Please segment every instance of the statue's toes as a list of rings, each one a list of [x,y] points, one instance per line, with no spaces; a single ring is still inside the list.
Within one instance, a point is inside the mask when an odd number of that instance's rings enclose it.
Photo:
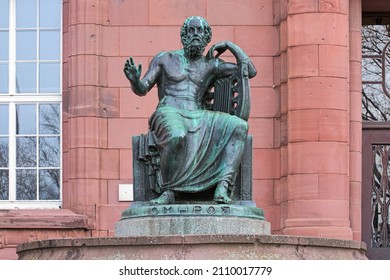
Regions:
[[[150,204],[155,205],[171,204],[174,203],[175,199],[174,194],[173,192],[168,190],[168,191],[163,192],[160,197],[150,200]]]

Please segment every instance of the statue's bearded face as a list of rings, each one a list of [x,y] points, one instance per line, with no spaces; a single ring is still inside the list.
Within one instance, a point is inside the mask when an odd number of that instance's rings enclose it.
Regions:
[[[208,43],[206,34],[205,33],[205,28],[202,22],[195,18],[188,23],[187,27],[187,31],[182,37],[182,41],[184,48],[185,53],[189,56],[192,57],[196,57],[201,56],[204,51],[207,44]]]

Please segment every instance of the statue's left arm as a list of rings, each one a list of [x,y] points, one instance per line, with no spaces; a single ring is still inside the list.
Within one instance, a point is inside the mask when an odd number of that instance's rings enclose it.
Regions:
[[[215,50],[217,53],[216,58],[227,50],[228,50],[234,55],[237,61],[237,64],[242,63],[247,63],[248,67],[248,72],[249,78],[253,77],[258,73],[253,63],[249,57],[240,47],[233,43],[229,41],[223,41],[213,45],[209,51],[208,56],[212,56]],[[221,76],[227,76],[233,73],[236,69],[236,65],[232,63],[223,63],[219,68]]]

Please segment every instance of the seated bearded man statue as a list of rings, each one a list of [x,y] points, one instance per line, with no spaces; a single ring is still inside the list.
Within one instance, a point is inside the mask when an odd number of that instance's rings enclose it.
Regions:
[[[157,108],[149,120],[150,129],[160,157],[160,167],[162,179],[160,190],[161,195],[155,199],[151,200],[151,204],[171,204],[175,202],[175,193],[181,192],[190,193],[198,193],[215,188],[213,200],[217,203],[231,204],[230,192],[235,180],[236,174],[242,158],[248,130],[247,122],[239,117],[225,113],[205,109],[203,101],[206,92],[214,83],[218,79],[230,76],[238,69],[238,63],[242,62],[248,64],[248,78],[256,76],[256,69],[246,53],[234,43],[226,41],[218,43],[212,46],[207,56],[203,55],[206,45],[211,41],[211,28],[205,19],[201,17],[191,17],[186,19],[181,29],[181,40],[184,46],[181,50],[161,52],[153,58],[145,75],[141,80],[142,65],[136,66],[132,57],[125,62],[124,71],[134,93],[140,96],[145,96],[157,83],[159,102]],[[237,64],[226,62],[217,57],[228,49],[236,58]],[[211,55],[217,51],[217,56]]]

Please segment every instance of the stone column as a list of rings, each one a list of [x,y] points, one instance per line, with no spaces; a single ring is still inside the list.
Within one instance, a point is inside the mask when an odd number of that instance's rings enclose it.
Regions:
[[[349,169],[350,155],[349,151],[350,137],[349,62],[349,0],[311,0],[305,1],[291,0],[286,3],[287,7],[287,102],[286,126],[287,136],[285,146],[286,152],[282,154],[282,161],[287,162],[284,215],[282,215],[283,233],[289,235],[297,235],[352,239],[352,233],[350,221]]]
[[[64,2],[64,48],[63,55],[64,59],[63,98],[63,133],[64,137],[63,152],[63,187],[64,191],[63,198],[63,207],[87,216],[92,220],[96,219],[99,211],[99,205],[107,205],[107,179],[119,179],[119,150],[107,149],[108,145],[108,119],[117,115],[117,101],[120,89],[111,88],[107,87],[107,59],[103,52],[102,35],[108,20],[107,11],[107,1],[91,0],[70,0]]]
[[[362,178],[362,94],[361,89],[362,91],[362,51],[361,38],[362,18],[361,20],[362,10],[361,1],[350,1],[349,40],[349,49],[350,71],[349,76],[350,86],[349,90],[350,94],[350,217],[354,240],[361,240],[361,220]]]

